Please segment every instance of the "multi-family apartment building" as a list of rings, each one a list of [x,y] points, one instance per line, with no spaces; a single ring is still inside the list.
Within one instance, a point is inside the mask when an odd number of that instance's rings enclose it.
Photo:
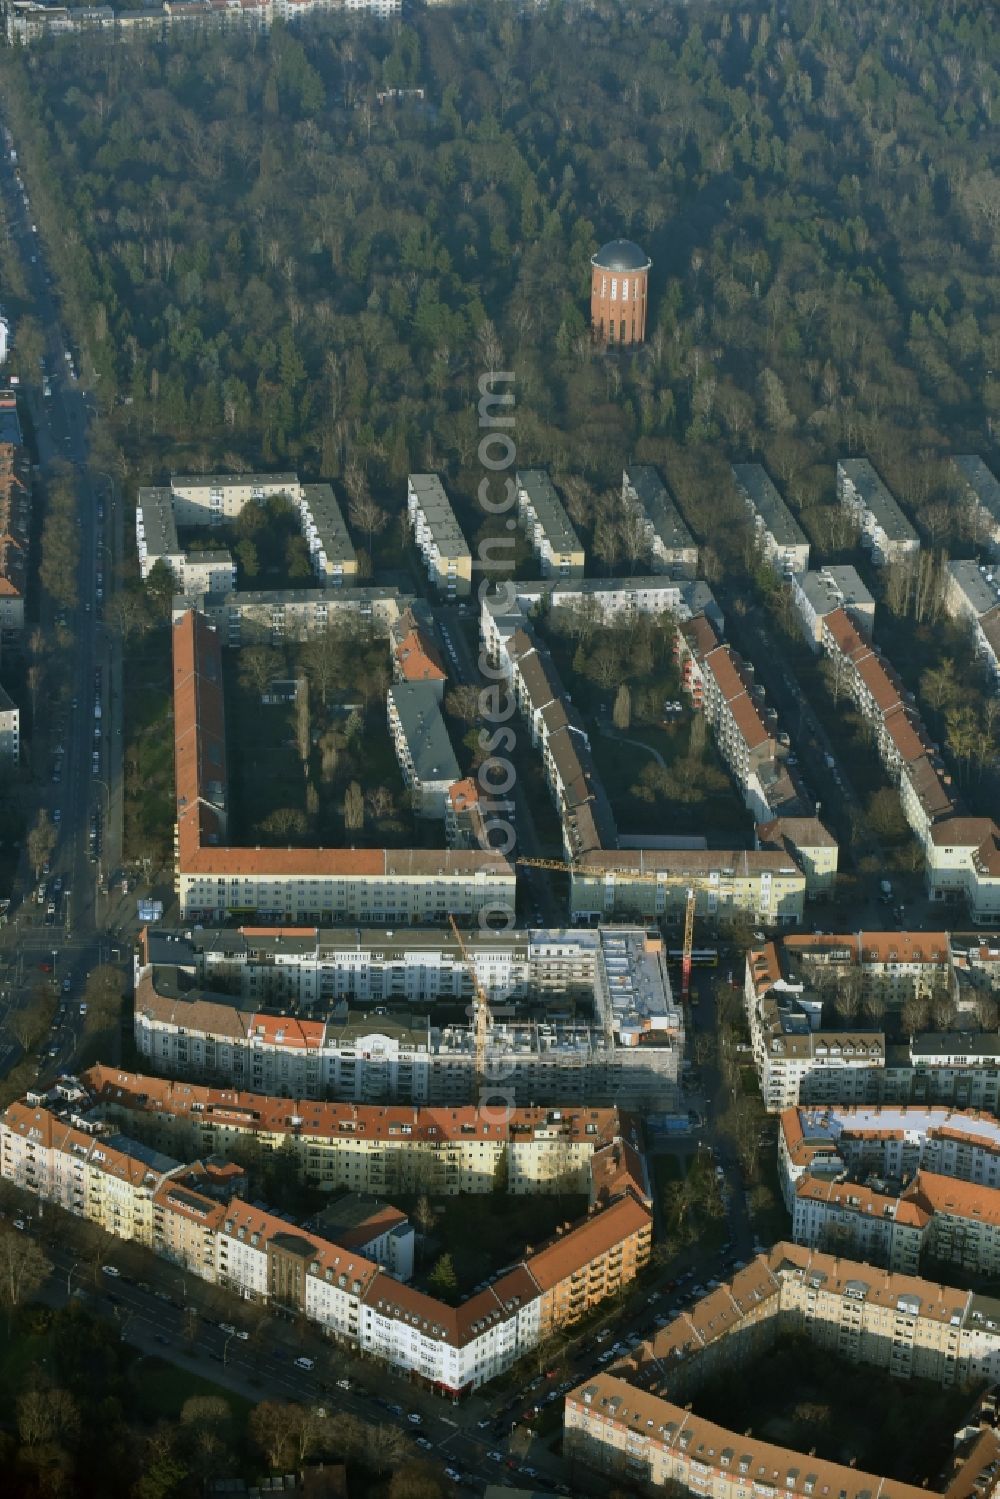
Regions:
[[[753,668],[722,641],[708,620],[701,616],[682,624],[675,637],[675,655],[679,665],[682,684],[696,709],[702,710],[713,729],[716,745],[736,781],[746,805],[757,823],[770,824],[777,818],[817,821],[815,804],[804,787],[794,766],[789,735],[779,731],[776,712],[766,705],[764,690],[755,682]],[[825,868],[822,879],[811,878],[809,893],[820,893],[830,887],[836,868],[836,851],[831,872],[826,854],[818,860]],[[794,848],[793,840],[779,846]],[[834,842],[827,833],[825,842]]]
[[[920,1378],[949,1386],[992,1382],[1000,1371],[1000,1307],[993,1299],[788,1243],[779,1243],[604,1373],[592,1376],[566,1396],[563,1449],[577,1490],[624,1483],[645,1493],[682,1492],[718,1499],[743,1499],[752,1491],[787,1494],[802,1499],[841,1495],[845,1499],[915,1499],[930,1492],[959,1499],[969,1493],[991,1493],[1000,1453],[994,1406],[959,1432],[946,1479],[932,1491],[769,1443],[751,1434],[727,1430],[698,1416],[689,1397],[713,1373],[752,1372],[753,1361],[788,1333],[806,1337],[821,1358],[826,1350],[852,1362],[871,1365],[899,1380]]]
[[[506,609],[513,605],[524,615],[546,611],[570,611],[581,619],[604,625],[623,622],[642,614],[654,615],[668,614],[680,622],[702,614],[709,618],[721,634],[724,627],[724,617],[711,589],[705,581],[663,574],[654,576],[633,576],[587,579],[512,580],[510,595],[501,593]],[[494,611],[488,594],[482,601],[482,619]]]
[[[758,823],[755,828],[755,844],[758,849],[782,852],[804,873],[807,898],[818,899],[830,896],[835,889],[839,862],[839,846],[835,837],[817,816],[782,816]]]
[[[698,565],[698,548],[680,513],[676,501],[655,467],[643,464],[634,464],[623,471],[622,490],[622,506],[630,511],[642,527],[650,566],[654,573],[664,573],[676,578],[695,579]]]
[[[842,1175],[859,1180],[871,1176],[886,1180],[907,1181],[920,1170],[993,1189],[1000,1188],[1000,1124],[993,1114],[934,1105],[880,1105],[855,1107],[832,1104],[820,1108],[798,1107],[783,1111],[779,1119],[778,1153],[779,1176],[786,1205],[792,1212],[797,1185],[807,1174],[833,1179]]]
[[[613,1107],[491,1109],[474,1105],[441,1108],[322,1102],[216,1088],[97,1065],[81,1076],[96,1118],[104,1119],[145,1144],[185,1159],[197,1154],[225,1155],[252,1142],[265,1151],[283,1150],[294,1155],[305,1178],[327,1190],[346,1187],[357,1198],[423,1190],[437,1196],[493,1193],[501,1176],[505,1191],[517,1196],[570,1192],[586,1194],[593,1205],[629,1191],[648,1206],[652,1200],[638,1122]]]
[[[976,544],[986,546],[994,558],[1000,558],[1000,483],[981,457],[974,455],[952,456],[949,463],[950,475],[956,493],[961,503],[967,507],[970,521],[969,529]]]
[[[954,946],[946,933],[864,933],[839,936],[831,934],[764,943],[748,952],[744,995],[755,1063],[765,1103],[771,1113],[799,1105],[939,1104],[968,1109],[995,1109],[1000,1081],[1000,1038],[976,1031],[913,1034],[907,1044],[886,1048],[883,1032],[853,1023],[834,1031],[823,1029],[824,1006],[848,988],[853,995],[855,1015],[881,1016],[888,1008],[898,1012],[911,995],[973,1002],[982,985],[962,993],[957,976]],[[963,938],[961,964],[966,969],[970,954]],[[839,1085],[835,1069],[847,1068]]]
[[[973,923],[994,928],[1000,921],[1000,828],[992,818],[952,816],[943,818],[930,827],[925,847],[925,874],[929,896],[934,900],[946,902],[964,900]]]
[[[442,702],[447,681],[447,673],[442,656],[433,634],[432,622],[416,609],[415,601],[403,610],[390,629],[393,677],[400,683],[419,683],[431,687],[438,702]]]
[[[777,944],[771,941],[747,953],[744,998],[753,1055],[765,1108],[773,1113],[800,1103],[863,1103],[879,1097],[879,1073],[885,1066],[886,1050],[884,1033],[859,1026],[837,1030],[823,1029],[823,997],[801,979],[785,973]]]
[[[822,568],[796,574],[792,580],[792,599],[801,629],[811,648],[818,654],[822,649],[824,619],[836,610],[841,609],[872,638],[874,628],[875,601],[854,567],[849,565],[828,565]]]
[[[790,581],[794,574],[808,570],[810,548],[808,540],[762,465],[754,463],[732,464],[731,470],[738,492],[751,516],[756,536],[764,558],[773,571],[782,579]]]
[[[117,10],[108,5],[69,7],[45,4],[40,0],[5,0],[0,16],[8,45],[28,45],[42,38],[90,32],[112,32],[123,40],[140,33],[166,37],[173,29],[248,30],[267,33],[276,19],[291,24],[313,15],[341,9],[349,13],[363,13],[380,21],[400,15],[402,0],[163,0],[137,11]]]
[[[988,566],[971,561],[950,561],[947,566],[948,579],[945,606],[952,617],[965,621],[971,627],[974,651],[991,678],[994,688],[1000,687],[1000,567]]]
[[[549,477],[543,470],[519,470],[516,475],[518,520],[538,560],[543,577],[571,578],[582,577],[585,565],[584,550]]]
[[[950,775],[916,711],[912,694],[905,690],[892,667],[871,644],[842,607],[829,614],[822,622],[822,646],[834,666],[835,690],[851,698],[872,731],[878,752],[887,771],[898,786],[901,808],[911,828],[926,852],[935,824],[954,818],[956,807]]]
[[[234,649],[257,645],[281,646],[287,641],[301,642],[324,636],[332,629],[350,630],[355,628],[388,637],[393,626],[415,600],[391,587],[360,587],[356,588],[241,591],[217,594],[197,593],[173,598],[172,622],[175,626],[189,610],[194,610],[217,631],[224,645]]]
[[[193,932],[157,934],[148,932],[136,960],[134,1029],[137,1049],[157,1072],[283,1096],[458,1105],[477,1095],[474,1026],[454,1021],[454,999],[471,996],[471,983],[459,946],[442,934],[384,932],[369,943],[357,933],[284,932],[215,933],[211,944]],[[544,1096],[556,1107],[584,1102],[666,1111],[676,1108],[684,1034],[682,1014],[671,993],[662,939],[652,931],[616,928],[611,930],[468,935],[468,947],[491,1006],[487,1080],[518,1106]],[[450,1000],[443,1020],[434,1017],[436,999]]]
[[[75,1080],[65,1079],[51,1093],[29,1095],[0,1116],[0,1175],[25,1191],[94,1222],[120,1238],[133,1240],[247,1301],[309,1319],[328,1336],[456,1396],[504,1372],[557,1327],[572,1326],[604,1299],[619,1294],[649,1263],[653,1221],[650,1208],[627,1189],[595,1205],[585,1221],[572,1225],[454,1308],[409,1287],[355,1245],[376,1246],[404,1232],[399,1216],[378,1210],[365,1222],[350,1224],[339,1243],[226,1191],[228,1167],[217,1180],[210,1169],[186,1167],[112,1131],[99,1106],[93,1111]]]
[[[436,474],[410,473],[407,484],[407,513],[415,542],[424,562],[430,582],[446,598],[466,596],[472,591],[472,563],[471,554],[440,479]]]
[[[393,684],[387,691],[387,711],[388,725],[404,781],[409,789],[414,813],[420,818],[445,819],[450,787],[460,779],[461,773],[443,717],[438,690],[434,682],[405,681]]]
[[[805,1173],[795,1185],[792,1216],[794,1241],[860,1258],[911,1274],[916,1273],[924,1256],[941,1263],[951,1263],[973,1274],[995,1275],[1000,1267],[1000,1189],[965,1182],[920,1169],[905,1186],[893,1185],[878,1178],[862,1181]]]
[[[449,914],[472,916],[484,909],[515,909],[514,868],[499,854],[482,850],[255,848],[233,846],[229,839],[224,698],[220,637],[203,616],[188,610],[173,625],[173,682],[176,792],[175,875],[182,919],[224,921],[235,912],[267,914],[287,923],[353,921],[415,924],[446,920]]]
[[[356,579],[356,555],[331,487],[327,484],[302,484],[295,473],[233,475],[173,476],[169,487],[144,487],[138,491],[136,514],[137,548],[141,578],[147,579],[158,561],[171,569],[180,595],[229,595],[236,589],[236,567],[228,549],[187,551],[179,539],[179,528],[216,529],[237,519],[247,505],[263,505],[270,498],[284,497],[295,508],[315,576],[325,588],[338,588]]]
[[[24,629],[32,502],[30,461],[23,440],[18,415],[16,394],[10,387],[0,390],[0,638],[16,638]]]
[[[919,536],[868,459],[841,459],[837,465],[837,494],[841,505],[860,527],[862,545],[869,549],[874,563],[878,565],[913,561],[920,549]]]
[[[0,766],[9,769],[13,769],[20,765],[20,718],[19,709],[4,688],[0,687]]]
[[[496,593],[484,593],[480,607],[480,633],[492,663],[499,662],[502,644],[533,615],[564,610],[596,624],[611,624],[630,620],[641,614],[668,614],[681,623],[703,615],[721,636],[725,619],[708,585],[699,580],[677,579],[665,576],[561,580],[512,580]]]

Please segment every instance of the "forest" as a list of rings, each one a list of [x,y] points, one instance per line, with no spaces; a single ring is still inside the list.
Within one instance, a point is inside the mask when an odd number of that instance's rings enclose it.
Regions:
[[[173,468],[287,466],[335,480],[356,464],[381,500],[398,512],[408,469],[441,469],[461,496],[472,492],[476,446],[475,379],[484,368],[516,371],[518,459],[575,475],[574,518],[610,566],[621,547],[603,497],[629,459],[673,462],[682,472],[681,500],[701,539],[712,534],[724,458],[763,457],[819,544],[838,544],[831,461],[845,452],[868,452],[938,543],[962,539],[934,460],[951,451],[991,452],[1000,405],[1000,321],[991,291],[1000,239],[1000,185],[993,114],[1000,77],[994,16],[980,3],[901,0],[888,12],[867,2],[660,6],[598,3],[582,6],[430,8],[386,27],[331,16],[268,36],[196,34],[114,45],[98,35],[4,54],[3,95],[86,380],[96,382],[125,466],[140,481]],[[601,355],[587,329],[590,254],[618,234],[637,238],[653,259],[648,344],[636,356]],[[385,88],[423,90],[423,98],[378,99]]]

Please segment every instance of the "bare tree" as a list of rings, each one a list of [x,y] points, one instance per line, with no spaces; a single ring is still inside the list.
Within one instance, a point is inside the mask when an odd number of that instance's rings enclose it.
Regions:
[[[349,785],[345,794],[344,803],[344,817],[345,827],[350,830],[360,830],[364,824],[364,798],[360,784],[356,781],[352,781]]]
[[[54,849],[56,841],[56,830],[47,812],[43,809],[39,813],[35,823],[28,835],[27,845],[29,858],[36,878],[40,875],[42,868],[49,859]]]
[[[46,1280],[52,1268],[51,1264],[35,1241],[4,1223],[0,1228],[0,1303],[7,1308],[9,1314],[24,1301],[30,1299]]]
[[[621,683],[618,688],[613,705],[612,719],[615,728],[622,731],[629,730],[631,723],[631,693],[627,683]]]

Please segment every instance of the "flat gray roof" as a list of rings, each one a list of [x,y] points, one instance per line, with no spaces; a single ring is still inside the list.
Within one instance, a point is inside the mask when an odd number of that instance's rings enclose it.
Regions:
[[[518,470],[516,477],[518,489],[524,492],[535,513],[535,517],[552,549],[561,554],[569,552],[582,552],[582,546],[576,533],[548,475],[543,469]]]
[[[623,488],[629,491],[666,549],[694,549],[695,543],[679,512],[675,501],[656,468],[650,465],[635,465],[623,471]]]
[[[228,473],[207,475],[189,474],[171,476],[171,488],[176,491],[209,487],[218,488],[251,486],[274,490],[281,487],[299,488],[299,476],[294,473]]]
[[[960,455],[952,457],[950,461],[953,470],[972,492],[979,504],[990,514],[994,521],[1000,524],[1000,483],[979,455]]]
[[[755,512],[780,546],[808,545],[808,540],[774,485],[763,466],[758,464],[732,464],[731,470],[737,485],[749,500]]]
[[[302,485],[302,498],[310,514],[328,561],[333,562],[349,563],[355,561],[355,551],[340,509],[330,485],[325,483]]]
[[[836,565],[806,572],[798,575],[797,582],[816,613],[821,615],[830,612],[846,604],[854,604],[874,607],[874,599],[854,567],[849,565]]]
[[[140,513],[147,552],[153,558],[177,554],[181,551],[173,510],[171,489],[160,487],[139,488],[137,499],[137,509]]]
[[[948,562],[948,573],[964,594],[970,606],[979,616],[988,613],[1000,603],[1000,568],[985,569],[974,561],[961,560]],[[988,579],[987,572],[991,575],[995,582]]]
[[[467,556],[471,554],[440,479],[436,473],[411,473],[408,477],[408,488],[414,493],[429,531],[440,552],[448,556]]]
[[[416,775],[423,782],[457,781],[461,774],[432,683],[394,683],[388,691],[397,712]]]
[[[852,484],[865,507],[873,516],[890,541],[904,542],[918,540],[918,534],[868,459],[845,459],[838,462],[838,468]]]

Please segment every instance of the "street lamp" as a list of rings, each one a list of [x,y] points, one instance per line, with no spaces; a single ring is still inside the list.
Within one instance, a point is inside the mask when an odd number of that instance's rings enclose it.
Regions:
[[[70,1268],[67,1275],[67,1292],[66,1290],[67,1300],[71,1295],[71,1284],[73,1275],[83,1261],[76,1260]]]
[[[223,1361],[224,1367],[228,1362],[228,1349],[231,1342],[236,1335],[235,1333],[226,1336],[223,1351]]]

